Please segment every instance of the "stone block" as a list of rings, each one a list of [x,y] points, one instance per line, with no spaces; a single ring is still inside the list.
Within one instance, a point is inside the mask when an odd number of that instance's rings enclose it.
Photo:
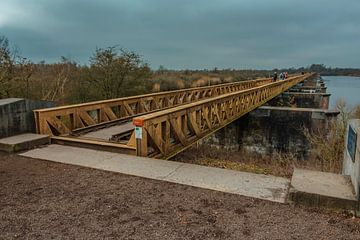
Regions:
[[[352,187],[349,176],[331,173],[298,169],[294,169],[289,194],[289,201],[303,205],[315,207],[322,207],[334,209],[343,209],[356,211],[358,208],[358,202]]]
[[[0,139],[0,151],[3,151],[11,153],[23,151],[35,148],[39,146],[48,144],[50,143],[50,139],[48,135],[44,135],[29,133],[25,133],[27,134],[22,134],[10,137]]]

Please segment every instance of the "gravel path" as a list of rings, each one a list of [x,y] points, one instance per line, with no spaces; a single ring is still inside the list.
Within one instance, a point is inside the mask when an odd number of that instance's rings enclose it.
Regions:
[[[360,221],[344,213],[330,213],[248,198],[240,196],[186,186],[79,167],[48,162],[0,153],[0,239],[142,239],[307,239],[360,239]]]

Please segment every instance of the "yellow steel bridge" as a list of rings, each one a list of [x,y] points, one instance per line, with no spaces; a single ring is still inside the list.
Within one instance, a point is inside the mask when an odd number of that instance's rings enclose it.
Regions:
[[[304,75],[294,75],[285,80],[274,82],[268,78],[202,87],[173,91],[162,92],[136,96],[44,109],[35,111],[35,119],[38,133],[50,135],[53,143],[65,144],[113,151],[142,156],[161,158],[169,158],[182,151],[201,139],[218,130],[292,87],[314,75],[309,73]]]

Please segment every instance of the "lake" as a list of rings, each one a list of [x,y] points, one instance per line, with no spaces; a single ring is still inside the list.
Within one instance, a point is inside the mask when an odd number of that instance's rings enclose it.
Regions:
[[[326,84],[327,88],[327,92],[331,94],[330,99],[330,104],[329,109],[333,109],[336,105],[336,101],[339,99],[344,99],[347,104],[347,106],[352,107],[360,105],[360,77],[337,76],[322,76],[322,77]]]

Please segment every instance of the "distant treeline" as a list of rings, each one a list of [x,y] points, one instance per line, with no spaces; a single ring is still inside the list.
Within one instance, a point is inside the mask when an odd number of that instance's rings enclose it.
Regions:
[[[306,68],[299,68],[295,70],[298,71],[307,71],[316,72],[324,76],[360,76],[360,68],[337,68],[327,67],[323,64],[312,64],[312,65]]]
[[[253,70],[219,69],[215,68],[210,70],[170,70],[161,66],[156,70],[152,70],[142,58],[134,52],[112,47],[96,49],[92,54],[87,65],[82,65],[64,57],[60,58],[58,62],[49,64],[44,61],[36,63],[20,55],[18,50],[13,48],[6,37],[0,37],[0,98],[19,97],[41,100],[56,101],[59,105],[122,97],[159,91],[163,91],[216,84],[253,79],[263,77],[271,77],[274,71],[287,71],[291,73],[306,71],[311,71],[333,75],[360,75],[360,70],[336,69],[327,68],[320,64],[314,64],[306,68],[291,69]]]

